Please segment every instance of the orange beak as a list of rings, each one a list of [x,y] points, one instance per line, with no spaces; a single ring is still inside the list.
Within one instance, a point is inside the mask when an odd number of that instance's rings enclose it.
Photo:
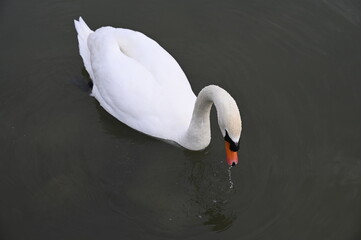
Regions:
[[[237,152],[235,152],[231,150],[230,149],[230,143],[226,141],[225,143],[226,153],[226,158],[227,162],[230,166],[234,166],[238,164],[238,156]]]

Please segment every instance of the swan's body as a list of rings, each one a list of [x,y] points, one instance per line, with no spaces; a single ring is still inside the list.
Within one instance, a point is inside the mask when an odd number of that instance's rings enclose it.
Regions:
[[[205,87],[200,93],[197,99],[184,73],[174,58],[156,42],[139,32],[126,29],[107,27],[100,28],[93,32],[80,17],[79,21],[74,21],[78,36],[80,53],[83,59],[85,67],[93,82],[92,94],[99,102],[102,107],[112,115],[125,124],[143,133],[159,138],[173,141],[190,150],[201,150],[208,146],[211,137],[210,132],[209,114],[212,104],[216,105],[220,127],[223,135],[229,138],[231,145],[237,145],[241,134],[241,121],[238,108],[232,97],[222,88],[215,86]]]

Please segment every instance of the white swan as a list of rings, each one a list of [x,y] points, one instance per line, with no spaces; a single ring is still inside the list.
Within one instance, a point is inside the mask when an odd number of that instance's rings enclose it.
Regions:
[[[210,127],[210,112],[213,102],[216,107],[219,126],[226,142],[227,164],[234,165],[238,163],[237,153],[242,126],[239,110],[235,101],[225,90],[217,86],[211,85],[202,89],[196,98],[187,79],[181,68],[173,57],[156,42],[139,32],[122,28],[102,27],[93,32],[80,16],[79,21],[73,20],[77,31],[80,51],[85,67],[93,82],[92,94],[104,109],[119,120],[134,129],[154,137],[173,141],[190,150],[202,150],[208,146],[211,138]]]

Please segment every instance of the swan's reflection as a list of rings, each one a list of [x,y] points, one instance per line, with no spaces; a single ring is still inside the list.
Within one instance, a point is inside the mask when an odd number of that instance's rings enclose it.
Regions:
[[[186,152],[186,156],[191,164],[191,166],[185,170],[189,171],[188,178],[191,187],[188,192],[191,197],[191,200],[196,206],[198,216],[204,225],[211,226],[211,230],[219,232],[228,229],[236,218],[235,212],[231,210],[229,204],[232,198],[234,191],[233,187],[229,181],[230,174],[224,162],[214,160],[218,156],[210,157],[206,149],[205,152]]]

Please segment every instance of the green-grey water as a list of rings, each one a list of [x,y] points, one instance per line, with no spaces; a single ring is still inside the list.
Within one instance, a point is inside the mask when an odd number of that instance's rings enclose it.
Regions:
[[[329,239],[355,240],[361,238],[361,5],[357,0],[290,1],[278,0],[218,1],[214,0],[176,1],[154,0],[121,1],[39,0],[17,1],[3,0],[0,6],[0,239],[260,239]],[[140,31],[154,39],[176,58],[188,77],[195,94],[205,85],[216,84],[228,90],[238,103],[243,121],[243,130],[240,147],[238,166],[230,170],[225,161],[224,142],[218,128],[214,109],[212,113],[212,143],[202,152],[187,151],[132,130],[109,115],[88,93],[88,78],[78,52],[78,44],[72,20],[81,15],[93,30],[105,25],[128,28]]]

